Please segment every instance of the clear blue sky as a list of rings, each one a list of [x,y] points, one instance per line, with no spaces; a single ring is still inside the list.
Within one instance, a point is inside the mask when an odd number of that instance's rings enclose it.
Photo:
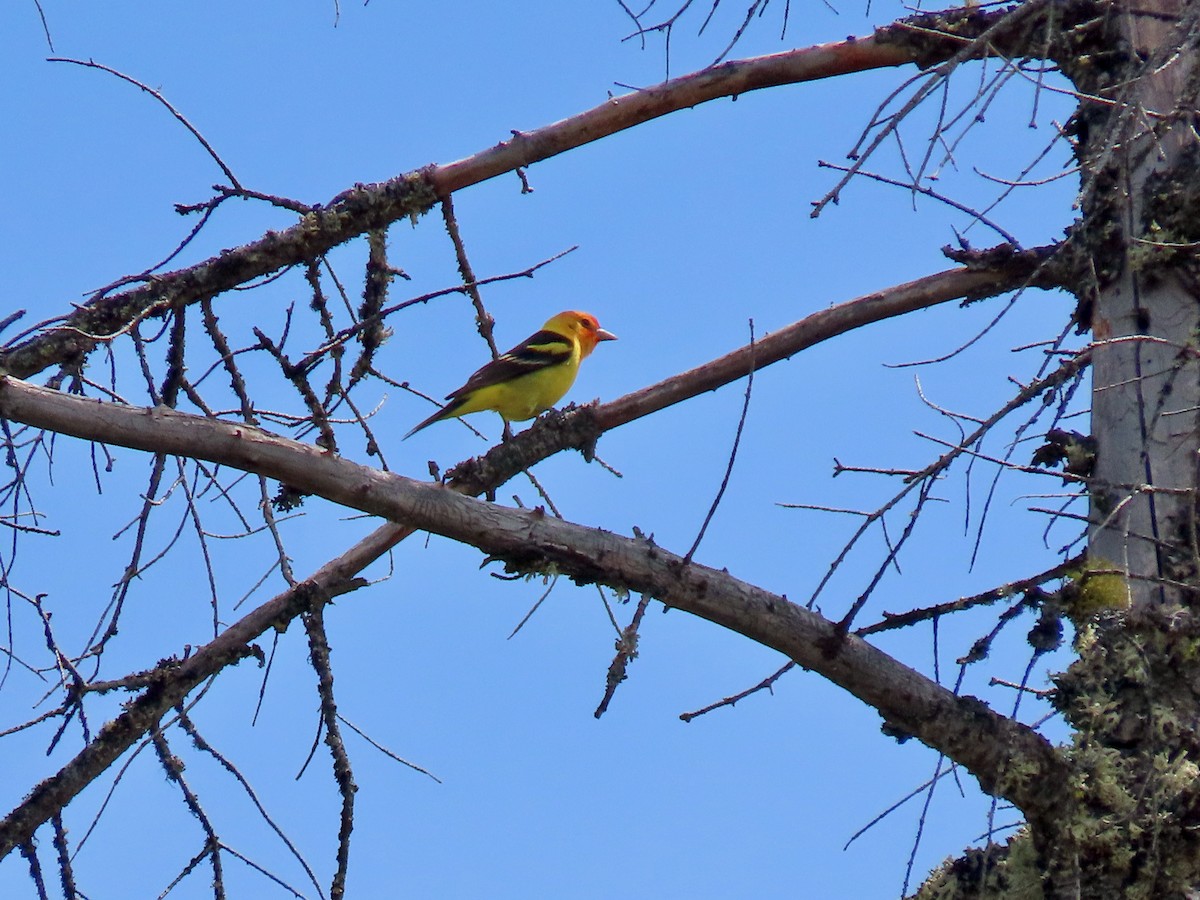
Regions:
[[[899,893],[921,806],[914,800],[842,852],[852,834],[933,774],[935,753],[881,736],[875,712],[815,676],[795,671],[766,693],[684,725],[677,716],[753,685],[783,663],[776,653],[654,604],[643,625],[641,652],[604,719],[593,719],[615,638],[595,589],[560,584],[520,635],[505,638],[543,591],[539,583],[495,581],[474,550],[439,539],[406,541],[374,587],[343,598],[327,613],[341,712],[385,747],[438,775],[441,784],[394,763],[349,734],[359,790],[350,897],[893,897]],[[558,120],[664,75],[664,45],[652,35],[642,50],[617,3],[398,3],[319,3],[71,5],[44,0],[53,53],[31,0],[0,12],[4,304],[38,319],[65,312],[91,290],[162,259],[190,229],[173,204],[204,201],[224,176],[189,134],[147,95],[105,73],[45,60],[51,55],[97,60],[157,88],[202,132],[247,188],[319,204],[352,185],[467,156],[521,130]],[[939,251],[969,217],[891,186],[857,182],[815,222],[809,206],[835,183],[818,159],[840,162],[879,102],[911,71],[889,71],[767,91],[688,110],[533,167],[527,196],[514,175],[462,191],[454,201],[476,274],[516,272],[576,244],[580,249],[536,275],[485,291],[503,349],[564,307],[590,310],[621,337],[588,360],[571,399],[615,398],[746,343],[750,319],[759,335],[835,302],[949,267]],[[731,485],[696,559],[794,598],[807,598],[858,520],[778,506],[785,502],[872,509],[897,486],[868,474],[830,479],[834,456],[849,464],[915,469],[940,451],[914,430],[953,441],[958,431],[918,397],[914,374],[932,403],[983,417],[1037,372],[1040,350],[1011,350],[1058,334],[1072,306],[1068,297],[1029,293],[984,339],[950,362],[916,369],[882,365],[943,355],[978,333],[1006,302],[943,308],[853,334],[760,373]],[[689,547],[721,480],[743,397],[737,384],[606,435],[598,449],[623,479],[571,455],[537,469],[566,518],[628,534],[635,525],[678,553]],[[259,721],[251,722],[263,673],[248,663],[222,674],[194,715],[207,738],[239,766],[327,886],[336,844],[336,798],[323,745],[297,783],[317,722],[317,701],[301,628],[281,638]],[[137,512],[149,461],[124,451],[97,495],[88,448],[60,440],[53,469],[38,467],[34,497],[63,536],[22,542],[13,583],[46,596],[61,641],[82,648],[131,552],[123,527]],[[1024,495],[1061,490],[1056,480],[1001,479],[976,567],[967,566],[992,468],[978,463],[969,486],[958,476],[941,485],[909,549],[861,618],[943,601],[1047,568],[1071,532],[1045,528]],[[99,825],[74,861],[89,897],[156,897],[199,849],[203,837],[147,749],[128,766]],[[211,636],[208,594],[193,536],[144,576],[101,677],[118,677]],[[998,190],[972,170],[1014,179],[1069,113],[1062,100],[1043,93],[1032,129],[1033,92],[1015,81],[945,167],[938,189],[978,204]],[[486,359],[466,300],[455,296],[397,317],[383,357],[389,373],[440,397]],[[173,734],[174,745],[224,840],[311,897],[313,888],[224,772]],[[382,385],[358,399],[384,404],[373,420],[391,469],[418,479],[487,447],[462,427],[444,423],[400,444],[399,439],[430,407]],[[863,33],[903,11],[895,4],[797,8],[783,41],[775,3],[733,54],[744,57]],[[966,775],[938,791],[928,815],[912,882],[986,830],[988,804]],[[391,229],[390,259],[413,277],[392,287],[395,299],[456,283],[453,252],[437,214]],[[49,728],[0,739],[0,806],[5,810],[79,748],[75,727],[48,758]],[[314,500],[284,530],[297,573],[304,576],[372,527]],[[992,216],[1030,246],[1055,238],[1069,221],[1073,182],[1020,190]],[[305,285],[295,272],[266,289],[220,297],[219,314],[244,346],[252,322],[277,335],[292,302],[303,317]],[[293,221],[255,204],[229,203],[174,266],[193,262]],[[215,542],[223,619],[262,575],[271,551],[261,536],[251,543]],[[986,686],[991,676],[1019,681],[1028,655],[1021,621],[969,675],[966,688],[1008,710],[1012,692]],[[704,67],[728,40],[740,16],[725,5],[703,37],[688,18],[672,38],[672,74]],[[864,587],[883,550],[873,535],[820,601],[836,617]],[[0,729],[34,715],[44,687],[18,669],[0,692]],[[991,610],[942,626],[941,678],[997,615]],[[934,670],[928,627],[879,642],[915,668]],[[231,897],[288,896],[257,873],[226,856]],[[44,663],[40,625],[14,600],[17,654]],[[79,841],[113,781],[110,775],[70,807],[68,826]],[[353,301],[361,290],[364,247],[358,242],[332,257]],[[0,896],[35,896],[16,854],[0,865]],[[300,410],[265,366],[257,370],[260,407]],[[144,403],[127,345],[116,346],[124,396]],[[202,865],[171,896],[206,897],[210,872]],[[167,542],[183,507],[174,506],[148,544],[155,552]],[[497,500],[539,503],[530,486],[514,481]],[[907,130],[907,153],[923,152],[925,113]],[[893,147],[874,168],[903,177]],[[955,87],[964,97],[980,83],[976,66]],[[977,225],[966,234],[979,247],[999,241]],[[1035,176],[1061,171],[1061,148]],[[211,530],[236,530],[214,507]],[[94,355],[94,377],[107,378],[108,359]],[[42,836],[43,865],[54,867],[48,834]],[[365,462],[361,440],[342,451]],[[280,589],[277,575],[254,601]]]

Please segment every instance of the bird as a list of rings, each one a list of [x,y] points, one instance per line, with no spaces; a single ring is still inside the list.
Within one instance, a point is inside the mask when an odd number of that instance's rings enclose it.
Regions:
[[[512,349],[480,368],[460,387],[447,395],[448,404],[411,429],[404,439],[438,421],[487,410],[498,412],[506,421],[522,421],[530,419],[550,408],[564,396],[575,380],[581,360],[589,355],[600,341],[617,340],[616,335],[600,327],[597,317],[585,312],[569,310],[554,315],[535,333]]]

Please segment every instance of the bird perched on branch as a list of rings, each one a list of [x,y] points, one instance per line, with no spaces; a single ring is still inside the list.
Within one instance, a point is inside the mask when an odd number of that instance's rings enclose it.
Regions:
[[[463,386],[447,395],[448,404],[408,432],[406,438],[435,422],[486,410],[495,411],[508,421],[525,421],[550,408],[564,396],[575,380],[581,360],[589,355],[600,341],[615,340],[616,336],[602,328],[594,316],[586,312],[564,311],[550,318],[540,330],[515,347],[476,371]]]

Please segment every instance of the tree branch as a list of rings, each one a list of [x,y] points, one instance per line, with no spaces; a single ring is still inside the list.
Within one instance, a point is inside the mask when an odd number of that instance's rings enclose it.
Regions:
[[[1008,798],[1029,816],[1045,815],[1068,800],[1065,764],[1047,741],[1027,727],[994,712],[976,698],[960,697],[855,636],[839,634],[834,623],[787,600],[716,569],[690,563],[644,539],[632,539],[547,516],[542,509],[514,510],[469,498],[447,488],[375,470],[249,426],[215,421],[164,408],[145,410],[76,397],[6,378],[0,381],[0,413],[6,418],[77,437],[159,453],[186,455],[264,475],[339,504],[469,544],[506,563],[511,572],[562,572],[580,583],[599,582],[654,596],[664,603],[706,619],[774,649],[837,684],[879,711],[892,728],[913,735],[973,772],[985,790]],[[0,824],[0,850],[28,838],[28,825],[16,830],[6,822]]]
[[[531,427],[480,456],[454,467],[448,474],[455,487],[470,495],[481,494],[535,463],[565,449],[576,449],[588,456],[600,433],[743,378],[753,359],[756,372],[788,358],[802,350],[862,326],[957,299],[972,300],[1030,286],[1048,288],[1074,284],[1068,263],[1058,261],[1062,244],[1020,251],[1004,246],[973,253],[966,266],[936,273],[902,285],[890,287],[816,312],[717,359],[607,403],[560,415],[546,414]]]
[[[353,588],[352,577],[418,529],[389,521],[301,584],[265,603],[173,669],[155,671],[159,680],[57,774],[43,783],[0,824],[0,858],[21,843],[148,731],[161,717],[201,682],[246,656],[251,642],[269,628],[282,628],[314,601]],[[967,265],[821,310],[754,343],[756,354],[767,348],[766,358],[756,357],[759,369],[815,344],[865,324],[954,299],[999,293],[1040,278],[1056,284],[1063,276],[1055,272],[1053,247],[1014,253],[983,251]],[[563,449],[594,441],[602,431],[594,425],[597,419],[612,427],[744,376],[748,346],[701,367],[603,406],[586,408],[564,416],[544,417],[532,428],[496,448],[480,460],[459,466],[451,486],[456,491],[479,494],[495,488],[523,469]],[[103,433],[99,440],[143,448],[154,443],[154,425],[141,435],[142,443],[129,443],[122,430],[110,433],[104,424],[112,412],[148,421],[167,410],[143,410],[75,398],[5,379],[9,391],[0,390],[0,415],[83,437]],[[57,400],[70,400],[73,413],[62,419]],[[228,433],[238,435],[246,426],[227,424]],[[191,417],[174,413],[184,423]],[[334,459],[319,450],[319,458]]]
[[[749,59],[732,61],[610,100],[590,110],[530,132],[514,132],[513,138],[456,162],[414,170],[381,183],[356,186],[338,196],[325,208],[315,208],[289,229],[275,232],[192,266],[152,277],[146,284],[112,296],[96,298],[79,307],[59,324],[9,350],[0,359],[0,366],[17,377],[27,378],[49,367],[81,360],[100,342],[123,331],[132,320],[205,299],[280,270],[320,258],[332,248],[362,234],[427,212],[440,198],[458,190],[668,114],[715,99],[736,96],[754,90],[912,62],[917,52],[908,46],[888,45],[871,36]]]
[[[915,63],[926,66],[962,53],[964,46],[989,34],[976,53],[982,56],[991,52],[992,43],[1006,44],[995,30],[1010,10],[965,8],[943,13],[917,15],[877,30],[873,35],[747,59],[730,61],[607,101],[594,108],[530,132],[514,131],[512,138],[458,161],[411,171],[380,183],[356,186],[335,197],[327,207],[315,207],[293,225],[184,269],[148,277],[146,284],[115,295],[95,297],[56,324],[0,355],[0,368],[23,379],[53,366],[79,363],[99,343],[124,332],[132,322],[211,297],[286,268],[316,260],[336,246],[397,221],[421,216],[451,192],[524,167],[646,122],[706,102],[766,88],[818,80],[850,73]],[[1020,44],[1025,31],[1015,28],[1010,40]]]
[[[31,840],[38,827],[60,811],[152,728],[196,687],[227,666],[258,653],[251,643],[270,628],[284,629],[297,615],[317,604],[362,585],[352,577],[393,546],[394,530],[378,529],[341,556],[322,567],[307,580],[261,605],[177,665],[156,668],[157,681],[130,703],[124,712],[108,723],[68,764],[38,785],[0,824],[0,860],[14,848]]]

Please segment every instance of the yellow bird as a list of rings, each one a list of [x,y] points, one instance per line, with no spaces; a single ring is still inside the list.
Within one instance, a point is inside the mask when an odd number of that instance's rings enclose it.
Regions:
[[[515,347],[476,371],[463,386],[447,395],[448,404],[408,432],[404,439],[437,421],[486,410],[495,411],[508,421],[522,421],[533,418],[559,401],[572,386],[583,358],[591,354],[598,342],[617,339],[615,335],[601,328],[595,316],[585,312],[565,311],[550,318],[540,330]]]

